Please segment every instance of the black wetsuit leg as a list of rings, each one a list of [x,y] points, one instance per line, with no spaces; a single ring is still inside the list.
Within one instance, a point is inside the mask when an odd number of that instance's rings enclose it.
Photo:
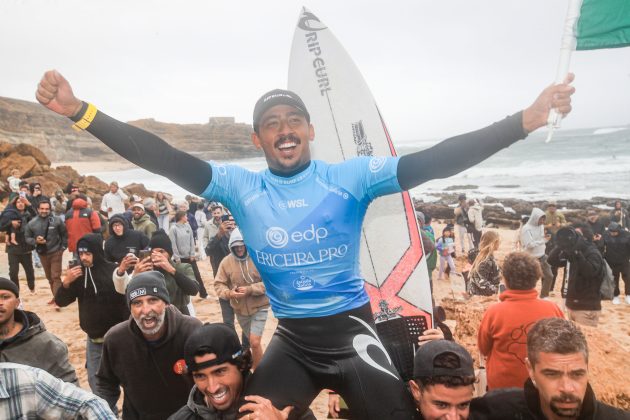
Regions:
[[[300,319],[281,319],[275,334],[260,364],[248,382],[245,395],[261,395],[271,400],[276,407],[295,406],[291,418],[299,418],[322,389],[332,389],[338,392],[347,403],[354,418],[369,419],[412,419],[415,411],[411,398],[404,384],[377,338],[369,304],[362,307],[329,317]]]

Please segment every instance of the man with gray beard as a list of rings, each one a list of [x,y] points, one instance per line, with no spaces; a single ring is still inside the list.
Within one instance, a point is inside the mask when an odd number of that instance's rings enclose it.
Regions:
[[[190,333],[202,324],[198,319],[181,314],[178,310],[170,305],[170,300],[164,277],[161,273],[153,271],[138,274],[127,284],[126,293],[127,301],[133,319],[122,322],[111,328],[105,336],[100,367],[96,376],[96,394],[108,402],[112,410],[116,413],[116,404],[120,395],[120,387],[124,389],[123,419],[165,419],[186,403],[193,383],[188,375],[181,375],[181,359],[184,352],[184,344]]]

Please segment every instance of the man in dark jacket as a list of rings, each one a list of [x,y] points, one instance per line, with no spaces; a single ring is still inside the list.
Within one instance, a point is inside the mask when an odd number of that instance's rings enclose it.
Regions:
[[[583,334],[573,322],[559,318],[548,318],[538,321],[527,333],[527,357],[526,362],[529,373],[524,389],[504,389],[490,392],[480,399],[473,401],[472,408],[475,414],[473,419],[502,420],[547,420],[568,419],[591,420],[630,420],[630,413],[620,410],[598,401],[588,381],[588,349],[587,342]]]
[[[63,253],[68,246],[68,235],[64,224],[61,219],[52,215],[50,201],[39,201],[38,212],[38,216],[29,222],[25,231],[26,242],[35,249],[40,258],[46,277],[49,282],[53,297],[49,303],[54,305],[54,297],[61,284],[61,269]]]
[[[593,235],[592,241],[600,251],[603,247],[602,239],[606,229],[605,225],[600,216],[599,212],[596,210],[589,210],[587,213],[587,222]]]
[[[68,357],[68,349],[65,343],[51,333],[47,331],[43,323],[35,313],[18,309],[20,302],[18,289],[12,281],[0,277],[0,362],[8,362],[22,364],[39,368],[64,381],[78,385],[75,370],[69,362]]]
[[[568,310],[569,319],[588,326],[597,326],[601,312],[601,302],[600,287],[603,279],[604,261],[600,252],[592,242],[593,234],[588,225],[575,225],[575,227],[564,227],[558,230],[556,237],[557,246],[549,255],[549,264],[554,265],[561,265],[563,261],[567,261],[569,266],[569,274],[566,289],[566,306]]]
[[[191,376],[195,384],[191,390],[186,405],[170,416],[168,420],[228,420],[242,418],[246,419],[253,416],[243,415],[248,411],[254,412],[261,418],[287,418],[292,407],[286,407],[281,411],[273,407],[269,401],[261,397],[244,396],[244,392],[252,363],[251,352],[244,351],[234,330],[225,324],[206,324],[196,329],[186,341],[184,349],[184,358],[187,370],[187,374]],[[247,403],[239,410],[244,398]],[[311,418],[312,414],[309,410],[309,415],[301,418]]]
[[[114,326],[105,336],[101,363],[96,377],[97,381],[96,394],[106,400],[114,412],[120,393],[120,386],[124,389],[123,418],[127,420],[139,419],[150,420],[161,420],[166,418],[186,403],[192,384],[191,378],[179,374],[175,371],[184,352],[184,343],[193,331],[202,324],[199,320],[182,314],[175,308],[171,306],[163,274],[155,271],[149,271],[135,276],[127,286],[126,297],[133,318]]]
[[[8,242],[6,248],[8,256],[9,272],[10,279],[17,285],[19,290],[19,266],[21,263],[26,275],[28,288],[33,294],[35,291],[35,278],[32,259],[32,250],[35,248],[26,242],[24,217],[20,215],[18,211],[14,209],[9,209],[4,216],[10,223],[8,230],[15,235],[15,242]]]
[[[40,201],[50,201],[49,197],[43,194],[41,184],[37,182],[29,183],[29,189],[30,195],[26,197],[31,203],[34,208],[38,208]]]
[[[603,238],[604,246],[604,256],[612,270],[615,286],[613,304],[620,304],[619,276],[621,275],[625,285],[625,302],[630,305],[630,297],[628,293],[628,289],[630,276],[630,233],[624,230],[621,225],[615,222],[611,222]]]
[[[109,220],[109,238],[105,241],[104,248],[104,255],[106,260],[120,264],[123,259],[127,254],[132,253],[137,256],[139,251],[147,248],[149,244],[149,238],[141,232],[131,229],[128,220],[121,214],[115,214]]]
[[[61,307],[65,307],[78,300],[80,327],[87,334],[86,355],[86,367],[88,374],[88,381],[93,393],[96,389],[96,383],[95,376],[99,366],[103,347],[103,338],[108,330],[113,326],[128,319],[129,313],[124,296],[116,292],[112,279],[112,274],[116,268],[115,264],[105,261],[101,244],[101,235],[92,233],[85,235],[76,243],[81,263],[68,269],[63,280],[63,286],[56,292],[55,301]]]

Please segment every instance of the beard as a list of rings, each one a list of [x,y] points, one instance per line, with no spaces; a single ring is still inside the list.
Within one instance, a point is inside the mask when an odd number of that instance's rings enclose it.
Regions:
[[[565,393],[561,393],[561,395],[552,397],[550,403],[550,408],[552,412],[561,417],[573,418],[577,418],[581,412],[582,400],[576,396],[572,394]],[[555,403],[577,403],[577,407],[568,409],[566,408],[559,408]]]
[[[145,315],[141,315],[137,317],[133,317],[137,325],[143,334],[148,335],[153,335],[157,334],[164,324],[165,316],[166,312],[164,311],[160,314],[154,311],[152,311]],[[143,321],[148,318],[156,318],[156,323],[155,327],[148,329],[143,326]]]

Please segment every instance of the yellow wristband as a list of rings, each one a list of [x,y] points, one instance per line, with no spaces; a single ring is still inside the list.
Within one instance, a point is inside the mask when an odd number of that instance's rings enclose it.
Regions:
[[[88,103],[87,109],[86,111],[79,121],[72,125],[72,128],[78,131],[84,130],[88,128],[94,119],[98,111],[96,107],[92,104]]]

